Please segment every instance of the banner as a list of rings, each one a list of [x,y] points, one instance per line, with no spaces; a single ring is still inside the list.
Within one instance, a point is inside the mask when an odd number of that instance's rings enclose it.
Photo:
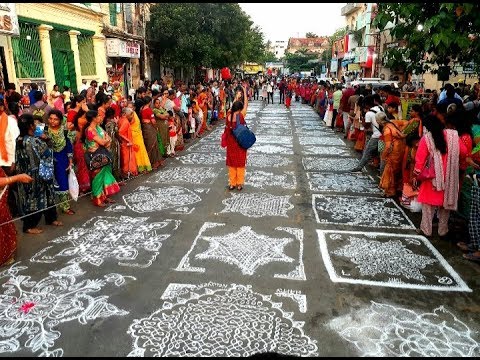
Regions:
[[[0,34],[14,35],[19,36],[20,34],[17,14],[16,13],[16,3],[0,3]]]
[[[402,113],[404,121],[405,120],[410,120],[410,113],[411,107],[415,104],[423,105],[422,104],[422,100],[420,99],[415,98],[411,99],[402,98],[401,101]]]

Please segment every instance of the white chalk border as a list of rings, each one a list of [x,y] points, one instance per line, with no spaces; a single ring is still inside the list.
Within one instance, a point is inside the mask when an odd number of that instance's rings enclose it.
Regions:
[[[425,237],[418,235],[392,234],[388,233],[348,231],[332,230],[317,230],[320,251],[325,266],[332,282],[339,283],[346,283],[377,286],[422,290],[446,291],[469,292],[473,292],[448,263],[445,259]],[[328,251],[326,238],[325,234],[341,234],[364,235],[364,234],[391,237],[404,237],[406,236],[420,240],[432,253],[453,279],[456,281],[457,285],[453,286],[446,286],[428,285],[388,282],[368,280],[345,278],[338,275],[335,270]]]

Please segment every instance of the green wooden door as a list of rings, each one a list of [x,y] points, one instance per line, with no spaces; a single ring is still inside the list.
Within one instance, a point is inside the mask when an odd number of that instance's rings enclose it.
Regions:
[[[66,32],[54,29],[50,32],[50,36],[55,77],[55,81],[59,86],[59,91],[63,93],[63,87],[66,86],[70,88],[73,93],[77,93],[76,75],[74,61],[74,56],[70,46],[70,39],[68,33]]]

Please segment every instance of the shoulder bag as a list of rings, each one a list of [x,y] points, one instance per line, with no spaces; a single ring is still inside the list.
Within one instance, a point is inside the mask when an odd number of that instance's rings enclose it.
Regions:
[[[232,132],[235,138],[240,146],[245,149],[249,149],[256,142],[256,138],[253,132],[245,125],[240,123],[240,116],[241,115],[237,114],[236,119],[236,125]]]

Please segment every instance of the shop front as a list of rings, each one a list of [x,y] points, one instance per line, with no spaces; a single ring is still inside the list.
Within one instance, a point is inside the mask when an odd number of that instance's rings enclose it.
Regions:
[[[128,94],[130,89],[139,87],[140,76],[139,75],[140,43],[133,41],[128,41],[117,38],[106,38],[106,52],[108,63],[107,69],[108,81],[110,83],[117,81],[120,83],[121,92],[125,98]]]
[[[9,74],[9,70],[13,71],[13,69],[9,69],[13,61],[9,55],[8,49],[10,48],[9,44],[12,36],[19,36],[20,32],[19,28],[18,19],[16,13],[15,3],[2,3],[0,6],[0,86],[5,88],[7,84],[13,80]]]

